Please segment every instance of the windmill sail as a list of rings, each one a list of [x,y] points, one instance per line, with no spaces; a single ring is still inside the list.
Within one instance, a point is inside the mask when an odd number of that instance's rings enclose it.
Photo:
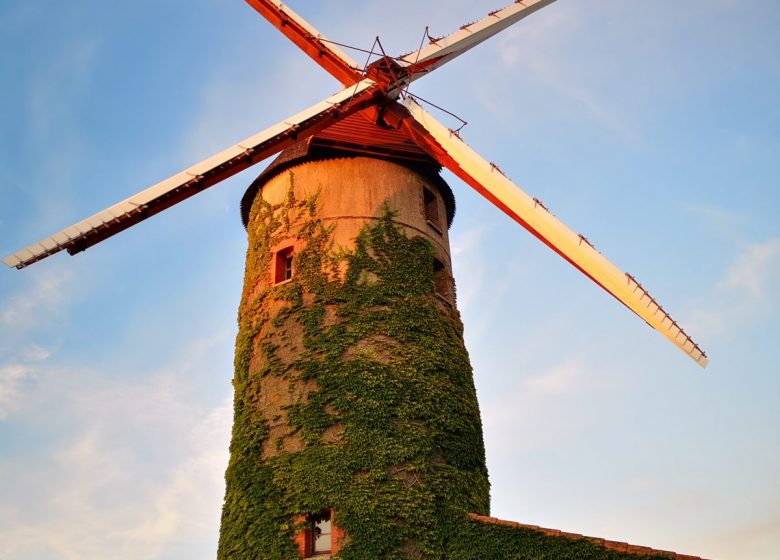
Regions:
[[[399,88],[425,75],[542,8],[551,4],[556,0],[516,0],[512,5],[491,12],[481,20],[461,26],[458,31],[439,39],[430,38],[430,44],[401,57],[395,58],[399,72],[392,76],[395,88]],[[356,62],[288,6],[276,0],[244,0],[254,9],[309,56],[344,85],[352,84],[361,79],[363,71]]]
[[[362,79],[361,66],[333,43],[329,41],[315,28],[290,8],[281,2],[274,0],[244,0],[254,9],[309,56],[344,85],[354,84]]]
[[[405,98],[402,103],[407,112],[407,118],[402,118],[403,126],[413,139],[441,164],[472,187],[601,287],[625,305],[684,352],[703,368],[709,362],[703,351],[633,277],[619,269],[604,257],[582,236],[575,233],[553,216],[543,205],[516,186],[495,166],[486,161],[459,139],[457,135],[445,127],[410,98]]]
[[[409,81],[413,81],[448,62],[519,21],[546,6],[551,4],[556,0],[518,0],[504,8],[491,12],[484,18],[478,21],[461,26],[459,30],[445,37],[437,39],[432,39],[429,45],[402,57],[399,62],[406,67],[409,74]]]
[[[366,79],[345,89],[297,114],[238,143],[205,160],[118,203],[4,258],[3,262],[10,267],[22,268],[65,249],[71,254],[77,253],[109,237],[218,183],[279,151],[376,102],[381,95],[381,91],[372,80]]]
[[[465,25],[447,37],[431,40],[429,45],[399,58],[384,57],[365,70],[296,13],[277,0],[245,0],[259,13],[346,87],[340,92],[292,117],[229,148],[119,203],[3,259],[7,266],[21,268],[62,250],[75,254],[213,185],[293,144],[328,128],[335,123],[356,113],[374,123],[381,119],[392,127],[400,128],[431,156],[458,176],[661,333],[703,367],[707,364],[706,355],[635,279],[617,268],[592,247],[584,237],[573,232],[549,213],[543,205],[520,190],[494,166],[484,160],[410,98],[405,98],[402,105],[393,101],[407,85],[554,1],[550,0],[518,0],[478,21]],[[333,141],[344,141],[334,127]]]

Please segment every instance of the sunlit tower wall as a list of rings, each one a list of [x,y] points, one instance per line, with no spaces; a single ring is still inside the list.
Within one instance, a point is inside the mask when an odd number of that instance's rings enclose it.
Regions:
[[[235,411],[218,555],[219,559],[294,559],[329,552],[342,558],[439,558],[451,531],[469,512],[488,514],[489,490],[478,404],[456,304],[447,231],[454,213],[454,197],[433,163],[374,157],[299,144],[283,153],[251,186],[241,204],[248,235],[245,280],[239,311],[234,380]]]

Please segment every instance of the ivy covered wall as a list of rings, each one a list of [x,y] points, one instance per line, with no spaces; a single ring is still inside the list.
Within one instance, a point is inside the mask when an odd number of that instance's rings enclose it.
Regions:
[[[444,560],[612,560],[662,560],[679,556],[659,551],[653,551],[649,549],[626,552],[609,548],[593,539],[549,535],[539,530],[507,524],[495,524],[469,518],[460,521],[453,526],[451,537],[443,554],[437,558]],[[641,547],[631,547],[637,549]]]
[[[292,538],[301,530],[301,517],[332,508],[335,522],[346,536],[336,557],[343,560],[423,559],[599,559],[640,558],[607,550],[588,541],[554,538],[527,530],[489,525],[469,519],[467,513],[489,514],[489,490],[478,405],[458,311],[434,293],[433,245],[422,237],[407,237],[388,208],[380,219],[367,221],[350,250],[333,246],[330,227],[318,218],[318,198],[295,199],[294,177],[289,174],[290,187],[286,201],[272,206],[258,196],[251,209],[245,283],[239,314],[239,331],[236,344],[234,421],[218,552],[219,560],[291,560],[299,558]],[[273,252],[290,244],[295,245],[293,278],[281,284],[272,283]]]
[[[388,209],[381,219],[366,223],[351,251],[332,247],[329,228],[318,218],[317,199],[296,200],[293,187],[285,203],[272,206],[257,197],[250,215],[245,287],[239,314],[234,384],[235,414],[219,549],[219,559],[296,559],[292,538],[299,516],[333,508],[336,524],[348,535],[338,556],[344,559],[437,558],[445,544],[443,527],[469,512],[488,513],[489,492],[478,406],[458,312],[434,293],[433,247],[421,237],[407,238]],[[273,249],[288,242],[296,243],[293,279],[278,286],[270,283]]]

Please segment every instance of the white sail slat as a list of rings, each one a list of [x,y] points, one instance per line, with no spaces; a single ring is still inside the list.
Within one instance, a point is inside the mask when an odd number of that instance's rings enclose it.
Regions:
[[[480,20],[463,26],[457,31],[445,37],[432,40],[430,44],[401,58],[401,63],[408,68],[410,73],[409,82],[413,81],[448,62],[542,8],[551,4],[556,0],[520,0],[502,9],[492,12]]]
[[[261,148],[265,158],[279,148],[282,141],[290,138],[297,139],[299,128],[304,136],[313,132],[323,115],[330,113],[336,118],[341,118],[340,108],[350,106],[343,116],[355,111],[361,102],[369,100],[376,85],[372,80],[366,79],[341,91],[318,103],[186,169],[136,194],[13,254],[4,258],[3,262],[10,267],[21,268],[62,250],[78,250],[79,244],[94,239],[98,241],[131,225],[128,220],[132,218],[139,220],[138,214],[149,211],[150,206],[159,205],[159,211],[178,201],[167,203],[174,194],[180,195],[180,190],[192,184],[201,190],[258,161],[246,156]],[[216,178],[208,183],[202,181],[207,174],[215,174]],[[190,196],[199,190],[186,194]]]
[[[534,199],[520,189],[493,165],[481,157],[409,97],[402,102],[418,126],[418,139],[421,133],[429,135],[426,145],[429,151],[440,163],[458,176],[586,275],[625,305],[684,352],[702,367],[706,367],[708,360],[704,353],[669,315],[634,278],[618,268],[597,251],[580,235],[574,232],[561,222]]]

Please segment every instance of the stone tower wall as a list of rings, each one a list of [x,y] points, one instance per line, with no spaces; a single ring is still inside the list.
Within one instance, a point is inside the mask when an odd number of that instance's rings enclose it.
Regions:
[[[444,204],[439,194],[427,201],[441,218],[438,229],[426,220],[422,175],[389,161],[367,158],[348,158],[302,163],[268,180],[253,203],[248,225],[249,244],[236,350],[235,415],[219,549],[219,559],[300,559],[302,520],[328,510],[336,526],[334,548],[342,558],[438,558],[456,522],[470,512],[487,514],[489,497],[479,410],[453,293],[439,290],[440,275],[451,271]],[[292,249],[292,278],[278,277],[279,256]]]
[[[294,177],[293,185],[295,197],[300,201],[318,195],[318,215],[326,223],[334,226],[332,237],[335,244],[348,249],[353,248],[358,233],[366,223],[380,219],[388,206],[395,214],[392,221],[400,226],[408,237],[422,236],[433,244],[436,256],[445,264],[448,271],[452,271],[445,204],[434,186],[422,176],[409,168],[385,160],[363,157],[356,157],[304,163],[291,169]],[[279,205],[287,198],[290,185],[289,171],[272,178],[263,186],[261,195],[266,202]],[[423,184],[436,196],[438,214],[441,218],[440,226],[436,227],[425,219],[422,191]]]

